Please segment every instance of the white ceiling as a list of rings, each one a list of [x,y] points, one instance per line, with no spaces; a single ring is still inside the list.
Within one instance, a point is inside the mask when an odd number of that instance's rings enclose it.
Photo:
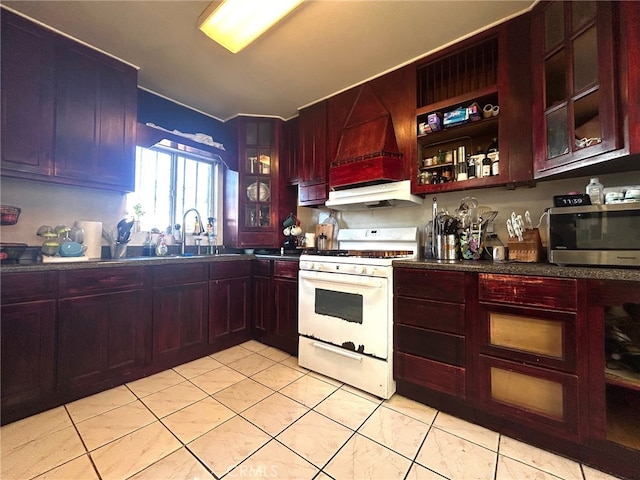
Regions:
[[[307,0],[273,29],[238,54],[232,54],[206,37],[197,28],[196,21],[210,1],[74,1],[58,0],[54,1],[2,1],[3,5],[139,67],[139,86],[222,120],[226,120],[239,114],[250,114],[288,118],[295,116],[298,109],[384,73],[531,8],[534,0],[463,1],[459,0]]]

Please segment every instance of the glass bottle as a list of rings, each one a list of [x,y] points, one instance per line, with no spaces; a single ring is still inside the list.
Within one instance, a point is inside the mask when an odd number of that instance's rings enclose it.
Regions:
[[[487,157],[490,161],[491,169],[491,176],[495,176],[499,175],[499,153],[498,138],[494,137],[487,150]]]
[[[471,154],[467,152],[467,163],[468,167],[467,171],[468,179],[472,179],[476,178],[476,169],[475,160]]]
[[[479,161],[481,163],[482,175],[481,173],[482,178],[491,176],[491,161],[489,157],[485,155],[481,148],[479,148],[477,153]]]
[[[153,244],[152,237],[151,233],[147,233],[146,239],[145,240],[143,244],[143,248],[142,255],[145,256],[153,256],[155,250]]]
[[[167,255],[168,251],[168,246],[167,248],[165,236],[164,234],[160,234],[157,241],[156,250],[156,255],[159,256],[163,256]]]
[[[595,177],[590,179],[590,183],[586,187],[586,191],[587,195],[589,195],[592,205],[598,205],[603,203],[603,185],[599,181],[599,177]]]
[[[434,258],[433,245],[433,221],[428,221],[424,227],[423,238],[423,259],[430,259]]]

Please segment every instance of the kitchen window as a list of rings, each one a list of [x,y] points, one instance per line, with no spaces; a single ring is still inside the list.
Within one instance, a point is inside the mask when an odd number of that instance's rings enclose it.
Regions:
[[[139,218],[141,231],[150,231],[155,228],[162,232],[172,231],[176,224],[181,224],[181,232],[193,233],[195,224],[195,214],[189,214],[186,226],[182,225],[184,211],[195,207],[202,216],[200,220],[205,226],[209,217],[218,218],[219,208],[221,208],[220,161],[191,155],[157,146],[150,148],[136,147],[136,168],[135,191],[127,195],[127,211],[133,213],[137,204],[144,213]],[[217,231],[214,219],[214,232]]]

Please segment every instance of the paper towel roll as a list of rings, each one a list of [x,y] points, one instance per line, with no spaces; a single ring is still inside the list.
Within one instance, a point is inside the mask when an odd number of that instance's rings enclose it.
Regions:
[[[102,241],[102,222],[77,220],[74,225],[83,229],[84,233],[84,240],[83,244],[87,247],[85,254],[90,260],[97,260],[101,259]]]

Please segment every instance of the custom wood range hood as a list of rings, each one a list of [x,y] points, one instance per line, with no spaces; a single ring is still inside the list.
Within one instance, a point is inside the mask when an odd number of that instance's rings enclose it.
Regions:
[[[410,182],[407,178],[404,158],[398,147],[390,113],[379,100],[369,85],[365,84],[360,90],[342,131],[335,160],[331,163],[329,171],[329,185],[331,190],[326,206],[334,209],[345,210],[357,210],[381,207],[422,204],[422,199],[410,194]]]

